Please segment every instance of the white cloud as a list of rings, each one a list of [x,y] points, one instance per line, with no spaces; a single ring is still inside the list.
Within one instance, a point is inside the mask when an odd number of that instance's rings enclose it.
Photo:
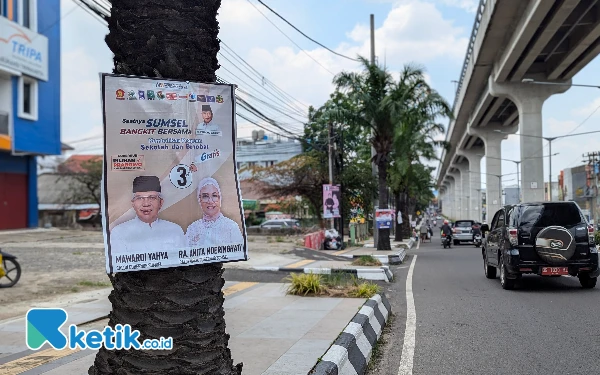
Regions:
[[[360,69],[357,63],[332,54],[321,47],[315,47],[296,33],[284,29],[290,37],[304,47],[305,51],[300,51],[278,31],[247,0],[223,0],[218,18],[220,25],[219,38],[268,79],[289,94],[307,105],[319,106],[328,98],[333,89],[331,72]],[[99,72],[110,72],[112,68],[112,54],[103,41],[108,29],[80,9],[76,9],[63,19],[62,85],[62,139],[70,141],[101,134],[102,117],[100,111]],[[458,26],[444,16],[438,8],[442,4],[466,8],[468,1],[443,1],[439,2],[408,0],[393,3],[381,26],[376,30],[376,52],[381,63],[385,62],[391,72],[399,72],[403,64],[414,61],[423,64],[442,61],[452,64],[461,65],[467,43],[467,29]],[[358,54],[369,56],[369,30],[365,24],[358,23],[346,33],[347,38],[330,47],[342,54],[353,57]],[[223,69],[219,70],[218,74],[255,94],[261,93],[262,99],[277,104],[276,100],[267,95],[261,85],[253,82],[238,67],[251,74],[241,63],[232,63],[219,56],[220,64],[248,83],[244,84]],[[239,136],[247,136],[251,129],[246,121],[239,121]],[[62,0],[63,14],[69,12],[73,6],[69,0]],[[222,46],[222,53],[231,60],[235,61],[226,47]],[[276,25],[282,25],[280,21],[260,8]],[[280,117],[281,122],[292,122],[285,117]],[[431,76],[427,74],[426,79],[431,83]],[[273,117],[282,115],[271,112]],[[317,60],[324,68],[318,65],[313,59]],[[259,83],[261,78],[254,76]]]
[[[589,116],[595,117],[596,116],[600,116],[600,97],[598,97],[593,100],[587,104],[573,109],[571,112],[572,115],[581,117],[586,118]]]
[[[385,62],[391,71],[399,70],[404,63],[416,61],[422,64],[436,60],[441,58],[458,63],[463,59],[467,41],[463,34],[463,29],[455,26],[440,13],[433,4],[415,0],[394,5],[380,28],[376,29],[376,52],[381,63]],[[272,81],[304,103],[320,106],[327,99],[333,88],[331,72],[337,73],[343,70],[355,70],[359,68],[356,63],[334,55],[322,48],[316,48],[312,50],[298,51],[287,44],[271,49],[261,47],[251,48],[247,54],[247,60]],[[357,24],[347,35],[350,40],[340,43],[336,51],[347,56],[369,56],[370,46],[369,30],[364,24]],[[247,29],[243,32],[256,41],[262,35],[277,33],[273,28],[267,29],[260,28],[256,30]],[[228,20],[223,18],[221,28],[226,30]],[[222,61],[223,66],[232,71],[226,61]],[[323,67],[306,55],[308,54],[320,63]],[[427,74],[426,78],[430,83],[431,77]]]

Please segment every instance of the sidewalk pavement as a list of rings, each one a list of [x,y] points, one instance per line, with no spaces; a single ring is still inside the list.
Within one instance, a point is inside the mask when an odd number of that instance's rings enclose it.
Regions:
[[[231,336],[229,341],[234,363],[244,362],[243,375],[276,375],[307,374],[313,367],[363,305],[367,299],[349,298],[303,297],[286,295],[285,284],[269,284],[250,282],[226,282],[224,287],[226,330]],[[90,350],[71,351],[67,350],[59,351],[43,348],[37,351],[28,350],[25,344],[25,317],[0,323],[0,333],[2,340],[0,347],[0,375],[40,375],[86,374],[88,369],[93,363],[96,351]],[[67,306],[54,306],[66,308],[70,318],[63,328],[72,323],[78,325],[107,316],[111,308],[107,298],[110,288],[97,291],[98,297]],[[89,329],[102,329],[106,323],[106,320],[84,325]]]

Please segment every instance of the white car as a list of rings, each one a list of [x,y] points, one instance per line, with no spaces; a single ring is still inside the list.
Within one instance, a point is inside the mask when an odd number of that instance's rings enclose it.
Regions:
[[[260,225],[260,228],[266,229],[277,228],[291,228],[298,229],[300,228],[300,224],[298,221],[290,219],[274,219],[272,220],[268,220],[264,222]]]

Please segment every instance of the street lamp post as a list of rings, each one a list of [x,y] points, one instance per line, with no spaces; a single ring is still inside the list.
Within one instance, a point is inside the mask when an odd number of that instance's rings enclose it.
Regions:
[[[491,159],[501,160],[506,161],[510,161],[516,164],[517,172],[517,185],[519,203],[521,202],[520,189],[520,169],[519,165],[523,162],[523,160],[527,160],[540,158],[549,157],[559,154],[560,153],[556,153],[550,155],[539,157],[526,158],[522,160],[517,161],[516,160],[501,158],[489,157],[483,154],[478,154],[478,156],[487,157]]]
[[[501,207],[502,205],[502,182],[501,178],[505,176],[517,174],[519,173],[511,173],[499,175],[486,173],[471,171],[470,170],[467,172],[474,173],[478,173],[488,175],[495,176],[498,178],[499,188],[499,203]],[[489,199],[489,196],[486,196],[486,199]]]
[[[549,176],[548,189],[549,201],[552,201],[551,177],[552,175],[552,162],[551,164],[552,157],[552,153],[551,144],[554,140],[568,137],[582,135],[596,133],[600,133],[600,129],[595,131],[585,132],[572,134],[568,134],[560,136],[550,137],[536,136],[532,135],[520,134],[520,136],[524,136],[529,137],[543,139],[549,142]],[[514,133],[509,133],[498,130],[494,131],[503,134],[511,135]],[[534,159],[532,158],[522,159],[525,160]]]

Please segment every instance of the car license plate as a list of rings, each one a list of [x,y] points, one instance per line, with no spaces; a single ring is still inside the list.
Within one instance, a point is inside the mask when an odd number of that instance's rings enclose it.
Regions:
[[[568,275],[568,267],[542,267],[542,275]]]

